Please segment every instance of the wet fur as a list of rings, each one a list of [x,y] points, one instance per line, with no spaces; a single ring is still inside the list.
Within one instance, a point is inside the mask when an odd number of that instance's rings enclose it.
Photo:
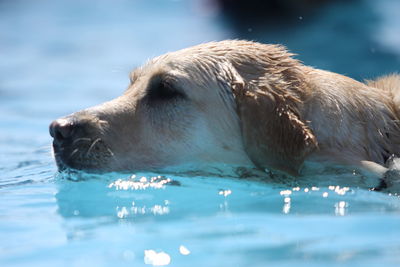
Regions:
[[[223,163],[274,169],[297,176],[306,160],[330,162],[364,168],[380,174],[387,170],[383,166],[390,155],[400,155],[400,126],[399,122],[400,92],[400,75],[391,75],[363,83],[341,75],[308,67],[297,60],[283,46],[261,44],[255,42],[230,40],[203,44],[167,54],[151,60],[131,74],[131,84],[123,96],[104,104],[72,115],[76,118],[82,117],[105,122],[103,127],[90,137],[92,141],[99,137],[107,148],[112,150],[114,159],[96,167],[108,170],[127,170],[160,168],[187,163]],[[187,101],[154,104],[147,102],[151,82],[155,76],[172,83],[187,96]],[[89,154],[93,155],[95,151],[89,147]],[[94,125],[88,132],[96,132]]]

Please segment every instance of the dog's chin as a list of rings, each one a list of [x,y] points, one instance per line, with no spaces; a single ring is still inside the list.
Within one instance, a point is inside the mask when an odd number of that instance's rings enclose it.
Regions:
[[[86,148],[78,147],[80,148],[72,147],[61,147],[53,144],[53,155],[59,172],[64,172],[70,170],[75,170],[93,173],[101,173],[110,172],[114,171],[112,164],[114,160],[113,154],[108,150],[99,150],[95,152],[88,153]]]
[[[220,164],[216,163],[212,164],[180,164],[169,166],[163,166],[155,164],[151,166],[134,166],[137,164],[131,164],[128,166],[121,164],[111,164],[111,162],[102,162],[99,164],[95,162],[84,162],[85,164],[78,162],[64,160],[61,155],[54,153],[54,157],[58,168],[58,172],[62,174],[87,173],[92,174],[121,173],[147,173],[170,174],[186,176],[202,176],[225,177],[248,178],[256,178],[265,177],[266,173],[253,166],[243,166],[227,164]]]
[[[79,162],[80,161],[74,161],[70,159],[64,159],[63,156],[58,153],[54,153],[54,156],[55,160],[58,170],[58,172],[66,172],[81,171],[89,173],[93,173],[98,174],[111,172],[115,171],[110,166],[110,162],[106,159],[104,159],[100,162],[92,161],[88,160]]]

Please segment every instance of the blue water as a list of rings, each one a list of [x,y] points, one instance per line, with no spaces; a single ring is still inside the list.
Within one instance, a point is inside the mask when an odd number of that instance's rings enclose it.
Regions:
[[[128,84],[128,71],[154,56],[206,41],[245,37],[270,42],[283,42],[298,54],[307,64],[340,72],[356,78],[369,78],[387,72],[399,71],[400,60],[399,20],[395,11],[399,6],[397,1],[354,1],[348,5],[339,4],[330,7],[312,21],[284,29],[254,30],[245,34],[233,26],[210,4],[205,5],[203,1],[49,1],[17,1],[0,1],[0,266],[262,266],[292,265],[317,266],[379,266],[400,264],[400,198],[391,194],[368,191],[361,175],[347,170],[326,172],[308,176],[302,181],[266,182],[256,178],[240,179],[223,175],[198,176],[194,175],[153,173],[86,175],[58,175],[51,154],[51,140],[48,134],[48,124],[54,119],[120,95]]]

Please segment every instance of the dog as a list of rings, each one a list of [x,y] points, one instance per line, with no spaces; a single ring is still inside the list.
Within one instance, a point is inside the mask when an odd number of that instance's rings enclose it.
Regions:
[[[305,161],[324,162],[350,166],[371,171],[380,176],[386,172],[385,162],[393,155],[398,156],[400,152],[400,75],[391,75],[363,83],[338,74],[306,66],[297,60],[282,45],[271,45],[239,40],[228,40],[202,44],[157,57],[130,73],[130,84],[123,95],[109,102],[77,112],[52,122],[50,127],[56,164],[60,170],[68,168],[96,172],[154,170],[187,164],[206,164],[220,163],[246,167],[273,170],[297,177]]]

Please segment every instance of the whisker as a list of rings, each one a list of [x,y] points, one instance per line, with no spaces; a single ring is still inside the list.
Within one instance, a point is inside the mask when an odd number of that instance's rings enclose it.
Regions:
[[[93,142],[90,146],[86,153],[86,156],[88,156],[91,152],[95,145],[100,141],[101,141],[101,138],[98,138],[94,141]]]
[[[115,156],[111,149],[109,148],[107,148],[107,150],[111,155],[112,157],[116,157]]]
[[[111,157],[113,160],[113,162],[118,170],[122,170],[124,169],[123,165],[120,160],[118,160],[115,156],[115,155],[110,148],[106,147],[107,151],[110,153]]]
[[[84,141],[90,142],[92,140],[89,138],[78,138],[74,140],[72,144],[73,144],[73,145],[77,143],[77,142]]]
[[[74,149],[70,155],[70,157],[71,157],[79,151],[79,149],[77,148],[75,149]]]

